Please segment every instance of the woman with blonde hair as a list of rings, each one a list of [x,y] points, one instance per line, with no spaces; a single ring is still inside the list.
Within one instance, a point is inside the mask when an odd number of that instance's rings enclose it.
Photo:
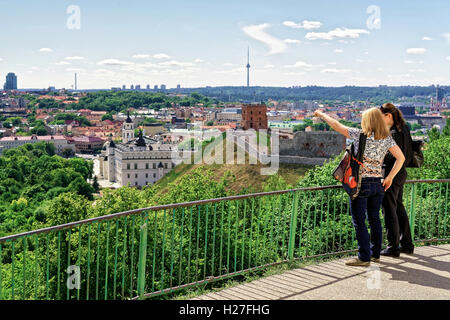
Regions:
[[[390,187],[395,176],[402,167],[405,160],[404,155],[391,136],[382,114],[378,108],[371,108],[362,113],[361,129],[348,127],[327,115],[321,111],[315,111],[314,115],[327,122],[330,127],[347,138],[354,140],[355,150],[356,154],[361,132],[367,137],[363,157],[363,161],[361,171],[361,187],[358,195],[354,200],[350,199],[350,205],[353,224],[355,228],[358,245],[358,257],[346,262],[346,265],[355,266],[366,266],[370,265],[370,261],[379,262],[382,242],[382,228],[380,220],[379,213],[385,191]],[[388,151],[394,156],[396,160],[392,169],[382,182],[382,168],[383,160]],[[371,231],[370,239],[365,222],[366,216],[366,211]]]

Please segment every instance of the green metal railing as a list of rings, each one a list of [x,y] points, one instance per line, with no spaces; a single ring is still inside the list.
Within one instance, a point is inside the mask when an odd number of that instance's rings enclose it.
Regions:
[[[122,299],[152,297],[182,289],[236,276],[240,274],[299,259],[354,252],[357,244],[351,219],[348,197],[340,185],[258,193],[183,203],[158,206],[123,212],[0,238],[0,299]],[[404,203],[409,212],[413,239],[417,242],[448,242],[450,238],[448,207],[448,185],[450,180],[421,180],[407,182],[404,189]]]

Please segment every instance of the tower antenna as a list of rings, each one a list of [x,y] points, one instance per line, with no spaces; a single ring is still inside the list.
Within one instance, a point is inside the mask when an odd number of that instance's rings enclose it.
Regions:
[[[247,87],[249,87],[249,72],[250,68],[249,59],[249,45],[248,47],[248,56],[246,68],[247,68]]]

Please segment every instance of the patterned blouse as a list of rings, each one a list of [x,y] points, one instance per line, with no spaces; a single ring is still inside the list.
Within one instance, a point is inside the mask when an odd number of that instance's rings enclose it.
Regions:
[[[367,138],[363,158],[362,177],[378,177],[382,178],[382,166],[384,158],[390,148],[396,145],[394,139],[390,136],[384,139],[376,140],[371,136]],[[357,128],[348,128],[349,136],[354,142],[355,150],[356,155],[358,151],[359,137],[362,130]]]

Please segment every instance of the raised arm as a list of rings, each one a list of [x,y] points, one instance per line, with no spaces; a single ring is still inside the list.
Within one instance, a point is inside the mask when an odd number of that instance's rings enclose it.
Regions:
[[[323,120],[334,130],[343,135],[347,138],[349,138],[349,136],[348,127],[342,124],[338,121],[332,118],[321,111],[317,109],[314,113],[315,116],[318,117]]]
[[[384,178],[383,182],[383,186],[385,191],[391,186],[393,180],[396,175],[400,170],[402,168],[403,164],[405,161],[405,157],[398,145],[396,145],[390,148],[389,149],[390,153],[396,158],[396,161],[393,167],[388,176]]]

